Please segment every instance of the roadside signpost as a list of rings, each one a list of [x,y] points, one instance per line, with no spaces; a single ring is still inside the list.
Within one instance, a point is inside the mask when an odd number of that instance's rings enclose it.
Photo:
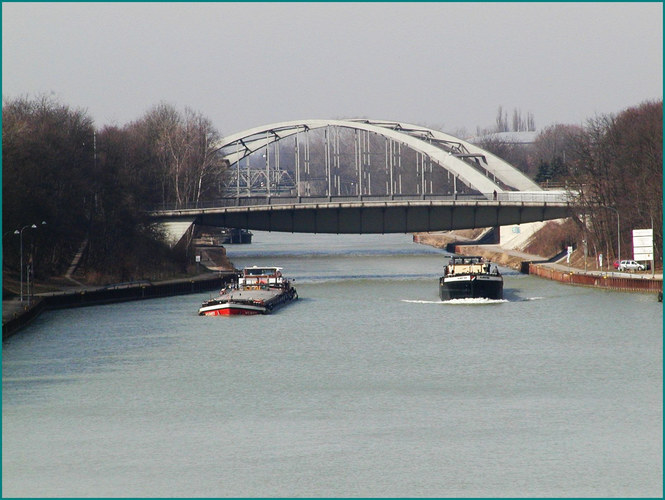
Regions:
[[[653,233],[653,229],[633,229],[633,260],[638,262],[643,261],[651,261],[652,275],[655,271],[654,266]]]

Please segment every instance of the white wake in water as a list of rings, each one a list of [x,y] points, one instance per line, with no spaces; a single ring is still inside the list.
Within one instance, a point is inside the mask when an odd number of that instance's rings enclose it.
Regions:
[[[454,299],[446,301],[436,300],[416,300],[402,299],[402,302],[412,303],[427,304],[452,305],[473,305],[496,304],[505,303],[510,301],[503,299],[473,298],[466,298],[462,299]]]

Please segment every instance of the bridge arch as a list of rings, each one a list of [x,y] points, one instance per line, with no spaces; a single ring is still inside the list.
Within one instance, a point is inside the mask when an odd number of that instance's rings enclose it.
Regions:
[[[485,194],[513,189],[518,190],[538,191],[542,189],[513,166],[496,156],[472,144],[444,133],[416,125],[399,122],[362,119],[343,120],[302,120],[279,122],[260,126],[230,135],[222,139],[217,145],[217,150],[223,150],[224,157],[232,166],[246,157],[276,142],[303,132],[331,127],[337,127],[359,131],[370,132],[404,145],[430,159],[435,164],[450,172],[458,180],[464,184]]]
[[[541,187],[509,163],[497,156],[469,142],[439,131],[416,125],[401,122],[359,119],[354,119],[350,121],[360,121],[381,127],[397,130],[407,134],[450,145],[449,147],[460,152],[460,156],[465,155],[464,150],[467,156],[481,156],[487,166],[486,170],[494,175],[504,183],[516,190],[525,191],[541,191]]]

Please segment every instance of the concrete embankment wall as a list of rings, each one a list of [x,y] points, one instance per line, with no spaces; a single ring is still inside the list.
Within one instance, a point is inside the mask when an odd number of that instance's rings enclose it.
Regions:
[[[176,280],[158,283],[142,283],[110,286],[103,288],[72,291],[43,295],[35,298],[31,307],[17,313],[10,319],[3,323],[3,341],[31,322],[44,310],[88,306],[136,300],[141,300],[202,292],[221,288],[227,283],[235,279],[235,273],[224,273],[190,279]]]
[[[605,275],[601,276],[571,272],[565,272],[541,265],[530,263],[528,270],[529,274],[565,283],[624,291],[654,292],[655,293],[662,291],[663,285],[662,280],[648,279],[644,278],[616,277]]]
[[[25,309],[19,312],[15,312],[12,318],[4,322],[2,326],[3,334],[3,341],[31,322],[45,310],[45,305],[42,298],[36,298],[30,307],[25,306]]]

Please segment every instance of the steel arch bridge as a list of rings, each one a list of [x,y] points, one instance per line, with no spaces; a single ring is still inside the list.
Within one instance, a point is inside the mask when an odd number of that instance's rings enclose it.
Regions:
[[[568,217],[574,203],[567,192],[545,191],[514,167],[500,158],[470,143],[435,130],[401,122],[360,119],[342,120],[304,120],[280,122],[249,129],[226,137],[214,145],[230,166],[223,198],[187,207],[165,208],[151,212],[150,217],[171,227],[168,231],[176,241],[193,224],[272,231],[326,233],[377,233],[433,231],[519,224]]]
[[[438,194],[434,186],[435,168],[439,167],[452,176],[452,193],[457,194],[458,188],[464,186],[489,198],[505,191],[542,191],[539,186],[514,167],[500,158],[468,142],[429,128],[400,122],[362,119],[339,120],[300,120],[274,123],[253,128],[225,137],[216,146],[231,166],[226,187],[226,195],[239,197],[256,195],[275,196],[286,194],[295,196],[386,195],[413,195]],[[313,175],[311,136],[314,131],[324,132],[318,162],[323,167],[317,175]],[[293,156],[283,169],[285,152],[281,145],[287,140],[292,140]],[[342,158],[351,156],[350,147],[339,138],[345,132],[353,138],[352,160],[344,166]],[[411,193],[401,182],[407,174],[414,178],[410,185]],[[264,164],[258,164],[249,157],[261,152]],[[412,156],[406,160],[404,151],[411,151]],[[377,183],[377,175],[383,179]]]

